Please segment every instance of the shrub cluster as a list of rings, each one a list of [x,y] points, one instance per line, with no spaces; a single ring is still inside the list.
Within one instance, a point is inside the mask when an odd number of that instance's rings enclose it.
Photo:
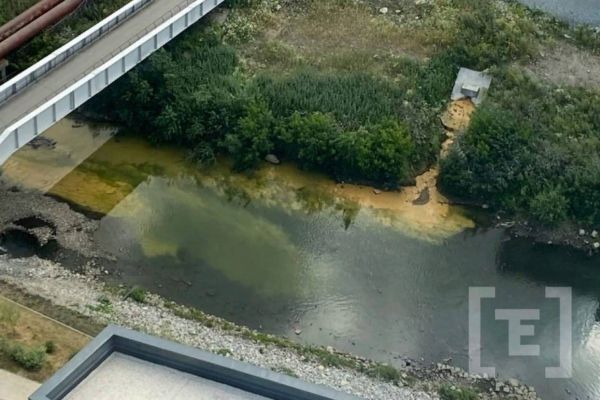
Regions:
[[[10,342],[6,340],[0,340],[0,351],[9,357],[23,368],[29,371],[38,371],[43,367],[46,361],[46,347],[43,346],[38,348],[29,348],[17,343]]]
[[[146,301],[147,291],[144,289],[140,287],[136,287],[131,290],[130,295],[131,299],[139,303],[145,303]]]
[[[192,32],[167,51],[160,51],[136,70],[117,82],[114,87],[95,99],[90,108],[137,131],[143,125],[147,137],[156,143],[165,142],[175,143],[191,149],[192,157],[203,163],[214,161],[216,153],[225,153],[232,156],[238,169],[251,169],[270,152],[297,162],[304,168],[324,171],[339,179],[367,182],[383,186],[395,187],[409,180],[434,160],[440,143],[441,129],[435,118],[441,103],[439,86],[452,84],[447,78],[441,85],[433,76],[439,73],[440,65],[423,65],[407,61],[399,66],[398,80],[393,82],[367,73],[327,72],[302,68],[287,73],[265,72],[255,77],[246,77],[240,73],[235,51],[222,43],[216,34]]]
[[[587,224],[600,224],[600,93],[580,88],[559,88],[535,80],[514,69],[497,72],[496,87],[485,105],[476,111],[469,130],[459,141],[447,159],[442,163],[441,176],[442,187],[453,195],[485,202],[499,208],[532,216],[544,224],[555,225],[569,218]]]

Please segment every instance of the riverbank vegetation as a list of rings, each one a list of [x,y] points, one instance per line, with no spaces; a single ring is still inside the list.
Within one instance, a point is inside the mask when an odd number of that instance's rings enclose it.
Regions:
[[[442,164],[442,187],[448,192],[463,198],[475,199],[514,213],[524,213],[532,216],[542,223],[553,225],[570,219],[591,225],[600,225],[600,91],[581,88],[560,88],[538,82],[515,68],[496,73],[497,90],[492,91],[490,97],[484,106],[478,110],[467,133],[459,140],[450,155]]]
[[[2,5],[2,9],[0,9],[0,25],[4,24],[37,2],[36,0],[16,0],[14,1],[8,1]]]
[[[142,125],[147,136],[154,142],[172,142],[190,148],[194,158],[203,163],[211,162],[219,152],[233,156],[237,169],[252,169],[269,153],[298,162],[302,167],[326,172],[341,180],[365,181],[380,185],[397,187],[401,183],[407,182],[434,160],[441,136],[441,130],[436,121],[437,107],[417,90],[415,83],[431,74],[428,68],[406,61],[406,75],[396,82],[364,72],[329,71],[303,66],[284,72],[263,72],[249,76],[240,72],[240,59],[232,47],[223,43],[216,32],[193,32],[177,43],[171,51],[161,51],[94,102],[93,108],[133,129]],[[121,104],[116,109],[112,104]]]
[[[549,48],[566,40],[588,52],[598,51],[599,35],[590,29],[569,27],[544,14],[530,10],[515,3],[490,0],[450,0],[435,2],[267,1],[251,0],[234,3],[217,22],[204,23],[156,54],[93,101],[88,109],[141,132],[155,143],[174,143],[190,149],[190,155],[200,163],[211,163],[218,154],[230,154],[239,170],[252,170],[268,153],[295,162],[304,169],[323,171],[340,181],[351,181],[393,188],[413,182],[415,177],[437,161],[443,134],[438,116],[445,107],[459,66],[488,71],[495,79],[485,104],[476,111],[471,129],[460,137],[441,167],[441,188],[452,196],[534,218],[545,224],[557,224],[569,218],[587,224],[600,224],[598,189],[600,163],[593,154],[598,146],[598,90],[554,86],[524,68]]]

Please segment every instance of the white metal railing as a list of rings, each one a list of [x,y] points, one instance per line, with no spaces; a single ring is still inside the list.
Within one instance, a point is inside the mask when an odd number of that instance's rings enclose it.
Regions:
[[[129,3],[86,31],[51,53],[39,61],[0,86],[0,104],[30,85],[34,83],[51,70],[68,59],[82,49],[110,31],[119,24],[127,19],[153,0],[134,0]]]
[[[178,35],[225,0],[185,0],[134,35],[125,43],[104,57],[82,73],[75,74],[72,79],[60,88],[55,90],[43,99],[31,99],[38,105],[33,105],[31,109],[13,119],[0,135],[0,165],[4,162],[12,153],[102,90],[158,49]],[[11,106],[10,102],[4,106]]]
[[[41,100],[41,103],[45,103],[56,97],[56,93],[61,93],[76,82],[91,74],[109,61],[113,59],[119,54],[133,45],[151,31],[155,29],[166,21],[182,11],[192,3],[196,2],[198,0],[186,0],[185,2],[165,13],[156,21],[139,32],[123,44],[89,68],[75,77],[69,82],[62,86],[53,93]],[[13,122],[20,119],[31,113],[31,109],[14,118]],[[136,3],[144,3],[144,5],[155,0],[136,0]],[[34,83],[42,77],[43,75],[30,82],[29,84]],[[138,9],[144,6],[142,4]],[[126,18],[123,18],[119,21],[122,21]]]

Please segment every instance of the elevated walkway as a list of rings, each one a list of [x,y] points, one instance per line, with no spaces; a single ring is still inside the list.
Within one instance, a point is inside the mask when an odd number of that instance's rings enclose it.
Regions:
[[[128,5],[26,71],[0,87],[0,162],[0,166],[11,154],[95,95],[208,13],[225,0],[134,0]]]

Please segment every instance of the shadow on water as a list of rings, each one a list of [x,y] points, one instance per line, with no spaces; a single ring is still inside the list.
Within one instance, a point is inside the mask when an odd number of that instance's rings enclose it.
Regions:
[[[183,250],[176,257],[164,255],[145,259],[140,263],[122,265],[114,283],[125,283],[131,285],[139,285],[180,304],[197,308],[203,311],[255,329],[264,330],[274,334],[286,335],[294,322],[286,317],[297,301],[290,296],[278,294],[265,295],[231,279],[204,261],[189,259]]]
[[[2,252],[14,258],[22,258],[36,256],[46,259],[53,259],[59,250],[60,247],[56,241],[57,240],[51,240],[44,244],[41,243],[35,235],[22,229],[14,228],[8,228],[0,236],[0,247]]]
[[[548,286],[568,286],[573,288],[575,293],[592,296],[600,301],[600,255],[590,257],[581,251],[563,247],[536,243],[526,239],[518,238],[506,241],[499,252],[499,269],[502,273],[525,277],[530,280]]]

